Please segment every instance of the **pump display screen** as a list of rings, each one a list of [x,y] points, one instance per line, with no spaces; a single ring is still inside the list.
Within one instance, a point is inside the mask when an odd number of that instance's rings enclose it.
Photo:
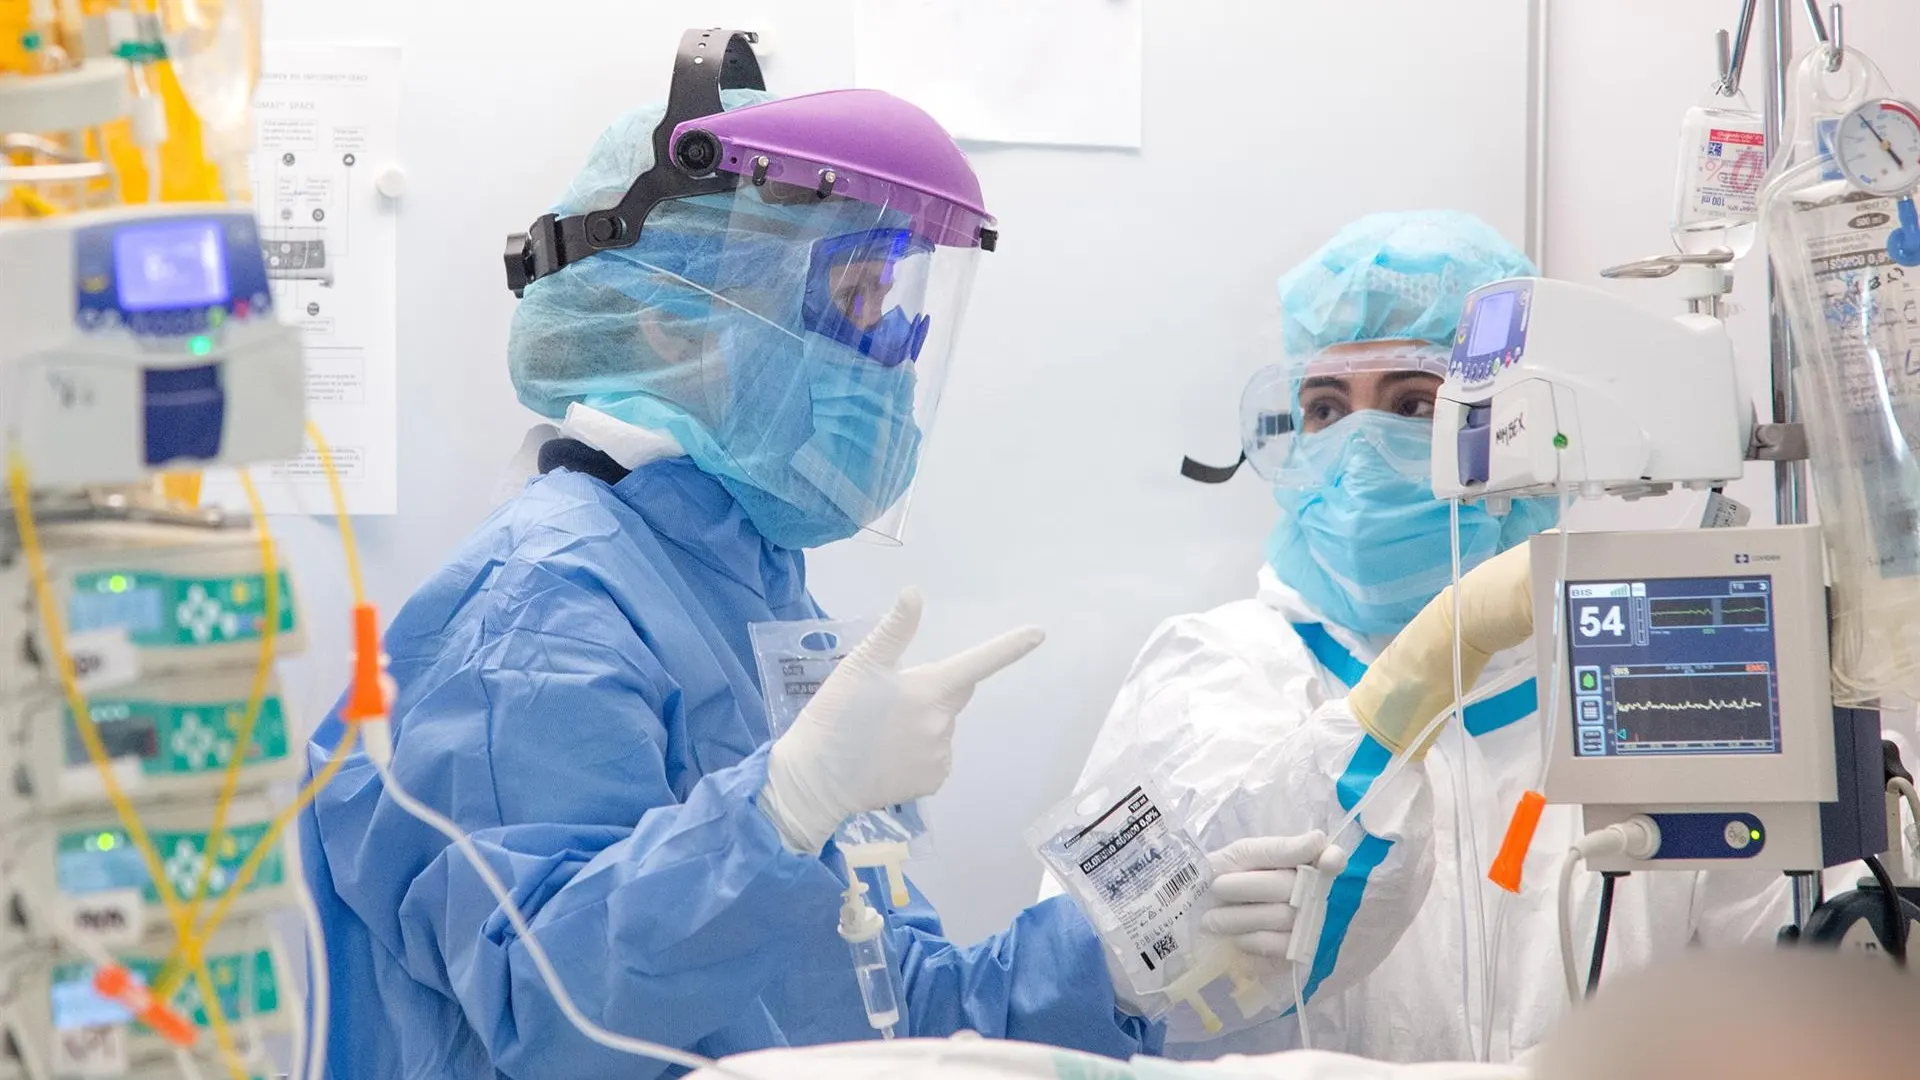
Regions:
[[[1736,577],[1684,578],[1618,582],[1566,582],[1565,590],[1566,633],[1576,756],[1777,754],[1781,751],[1772,583],[1768,575]]]
[[[69,631],[77,633],[113,628],[124,628],[129,635],[153,634],[164,628],[166,622],[165,593],[161,588],[153,586],[124,587],[118,591],[109,589],[77,591],[71,595],[68,606]]]
[[[133,225],[119,229],[113,236],[114,274],[120,307],[128,312],[201,308],[225,304],[230,298],[225,236],[219,222],[186,220]]]
[[[1513,291],[1486,294],[1477,304],[1468,342],[1468,355],[1481,356],[1500,351],[1506,346],[1517,297]]]

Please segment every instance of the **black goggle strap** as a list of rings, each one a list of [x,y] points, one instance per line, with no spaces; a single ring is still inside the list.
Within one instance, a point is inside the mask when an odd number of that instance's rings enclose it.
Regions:
[[[1231,479],[1248,460],[1247,455],[1243,451],[1236,462],[1229,466],[1214,466],[1205,464],[1190,457],[1184,457],[1179,471],[1183,477],[1198,482],[1213,485],[1222,484]],[[1260,443],[1287,435],[1294,429],[1291,413],[1261,413],[1257,418],[1258,430],[1256,434]]]

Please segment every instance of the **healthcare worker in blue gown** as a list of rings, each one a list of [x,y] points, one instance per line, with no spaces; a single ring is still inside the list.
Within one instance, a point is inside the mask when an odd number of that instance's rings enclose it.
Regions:
[[[507,884],[581,1010],[601,1027],[713,1057],[781,1045],[872,1038],[836,922],[844,879],[830,836],[849,814],[931,794],[947,777],[954,719],[979,681],[1039,644],[1039,630],[1017,630],[945,661],[899,670],[920,610],[910,591],[780,740],[771,742],[747,625],[821,615],[806,586],[804,550],[870,530],[888,530],[910,484],[972,268],[991,231],[964,156],[923,112],[871,90],[774,100],[741,89],[702,122],[723,138],[799,147],[785,175],[806,175],[805,187],[753,182],[654,205],[634,243],[591,253],[529,283],[512,322],[508,361],[519,400],[561,426],[539,455],[542,474],[493,514],[398,612],[384,638],[394,684],[392,772],[408,792],[456,821]],[[650,1077],[674,1070],[593,1044],[568,1024],[488,890],[458,850],[398,807],[357,750],[303,819],[306,872],[325,925],[332,987],[332,1077]],[[922,898],[896,909],[873,887],[901,973],[909,1034],[939,1036],[967,1030],[1121,1056],[1158,1051],[1160,1028],[1118,1006],[1099,938],[1066,898],[1037,904],[982,944],[956,946]],[[555,210],[561,218],[615,205],[655,163],[656,107],[622,118],[603,135]],[[823,194],[797,163],[834,165],[855,194]],[[315,735],[308,760],[318,770],[344,730],[336,711]],[[1283,905],[1261,904],[1245,919],[1291,921]]]

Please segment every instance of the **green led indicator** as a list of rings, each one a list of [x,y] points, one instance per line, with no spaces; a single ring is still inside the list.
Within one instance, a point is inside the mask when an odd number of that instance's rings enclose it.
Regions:
[[[1751,829],[1749,834],[1751,839],[1756,842],[1762,839],[1762,835],[1760,829]]]
[[[101,833],[95,839],[95,849],[104,852],[111,852],[117,845],[117,839],[113,833]]]
[[[1565,450],[1569,444],[1568,438],[1562,433],[1556,433],[1553,438],[1552,443],[1556,450]]]
[[[1582,689],[1587,690],[1591,690],[1597,688],[1597,679],[1595,675],[1589,672],[1581,674],[1580,680]]]
[[[125,575],[115,574],[110,577],[107,582],[108,590],[113,593],[123,593],[129,588],[129,581]]]
[[[189,349],[193,355],[203,357],[208,355],[212,350],[212,343],[210,338],[205,335],[197,335],[190,340]]]

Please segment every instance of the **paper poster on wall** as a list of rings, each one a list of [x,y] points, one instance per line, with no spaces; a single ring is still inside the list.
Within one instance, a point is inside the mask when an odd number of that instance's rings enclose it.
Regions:
[[[255,103],[256,142],[251,162],[254,205],[274,300],[283,320],[301,329],[305,355],[308,416],[328,441],[351,513],[390,514],[397,512],[396,223],[394,208],[376,189],[376,177],[397,163],[401,52],[397,47],[266,42]],[[253,470],[269,512],[331,512],[325,472],[311,445],[299,459]],[[230,481],[212,485],[212,496],[232,506],[238,487]]]
[[[855,14],[855,79],[858,86],[885,90],[922,106],[962,141],[1124,148],[1139,148],[1142,141],[1142,0],[857,0]]]

